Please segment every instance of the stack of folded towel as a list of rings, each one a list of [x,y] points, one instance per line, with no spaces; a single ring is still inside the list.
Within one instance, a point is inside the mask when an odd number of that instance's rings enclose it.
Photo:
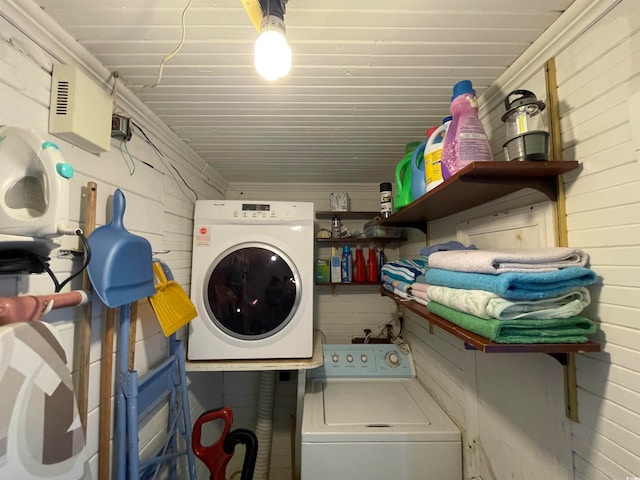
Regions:
[[[426,271],[428,268],[428,257],[431,253],[445,251],[467,249],[475,249],[475,246],[465,247],[462,243],[455,241],[451,241],[420,249],[420,258],[402,259],[391,261],[382,266],[382,275],[383,287],[389,291],[400,297],[410,299],[426,305],[428,300],[419,296],[413,296],[411,293],[414,286],[424,284]]]
[[[388,262],[382,266],[383,284],[384,288],[403,298],[407,298],[412,286],[418,277],[424,277],[427,266],[427,260],[422,258],[417,258],[413,259],[401,259]]]
[[[595,331],[595,323],[580,314],[590,302],[590,295],[585,286],[595,283],[597,276],[587,267],[588,255],[583,250],[561,247],[494,251],[465,248],[436,248],[428,252],[424,273],[415,277],[409,287],[404,286],[404,292],[411,298],[425,304],[430,311],[468,330],[499,343],[583,343],[589,340],[587,336]]]

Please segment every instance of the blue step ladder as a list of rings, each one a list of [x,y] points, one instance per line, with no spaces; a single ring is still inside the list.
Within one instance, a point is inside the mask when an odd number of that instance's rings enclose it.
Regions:
[[[181,479],[196,480],[195,459],[192,447],[192,431],[184,360],[185,354],[183,342],[177,339],[175,333],[169,337],[169,357],[139,379],[137,371],[128,369],[129,359],[129,324],[131,320],[130,304],[121,306],[120,321],[118,359],[119,383],[116,398],[116,477],[120,480],[131,480],[160,478],[159,473],[161,467],[166,464],[168,469],[168,479],[178,480],[177,460],[186,457],[188,473],[188,477],[181,475]],[[164,404],[168,404],[168,422],[166,435],[163,444],[149,457],[142,460],[139,456],[139,427],[152,414],[157,412]]]

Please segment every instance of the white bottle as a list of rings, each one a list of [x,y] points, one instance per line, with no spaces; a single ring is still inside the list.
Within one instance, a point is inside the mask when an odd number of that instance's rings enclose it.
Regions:
[[[429,192],[444,181],[442,176],[441,161],[445,136],[451,120],[444,123],[439,127],[430,135],[424,150],[426,185],[426,191]]]

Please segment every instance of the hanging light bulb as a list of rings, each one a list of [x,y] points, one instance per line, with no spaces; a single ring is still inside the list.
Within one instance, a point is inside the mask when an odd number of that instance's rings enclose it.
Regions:
[[[264,1],[260,3],[263,7],[263,18],[261,26],[261,32],[255,44],[254,59],[256,69],[261,76],[267,80],[274,81],[289,73],[291,66],[291,50],[286,39],[286,29],[284,21],[284,10],[286,1],[274,1],[275,5],[271,5],[271,0]]]

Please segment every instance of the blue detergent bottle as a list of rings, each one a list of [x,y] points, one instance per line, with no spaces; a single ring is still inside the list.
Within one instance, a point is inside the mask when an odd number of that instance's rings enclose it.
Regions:
[[[411,195],[413,202],[426,193],[426,180],[424,156],[425,147],[427,142],[425,141],[420,144],[413,152],[411,163]]]
[[[378,267],[379,270],[378,277],[379,282],[383,282],[383,277],[382,268],[383,266],[386,262],[386,257],[383,249],[380,249]]]
[[[341,260],[341,283],[351,283],[353,280],[353,261],[351,249],[347,244],[343,248]]]

